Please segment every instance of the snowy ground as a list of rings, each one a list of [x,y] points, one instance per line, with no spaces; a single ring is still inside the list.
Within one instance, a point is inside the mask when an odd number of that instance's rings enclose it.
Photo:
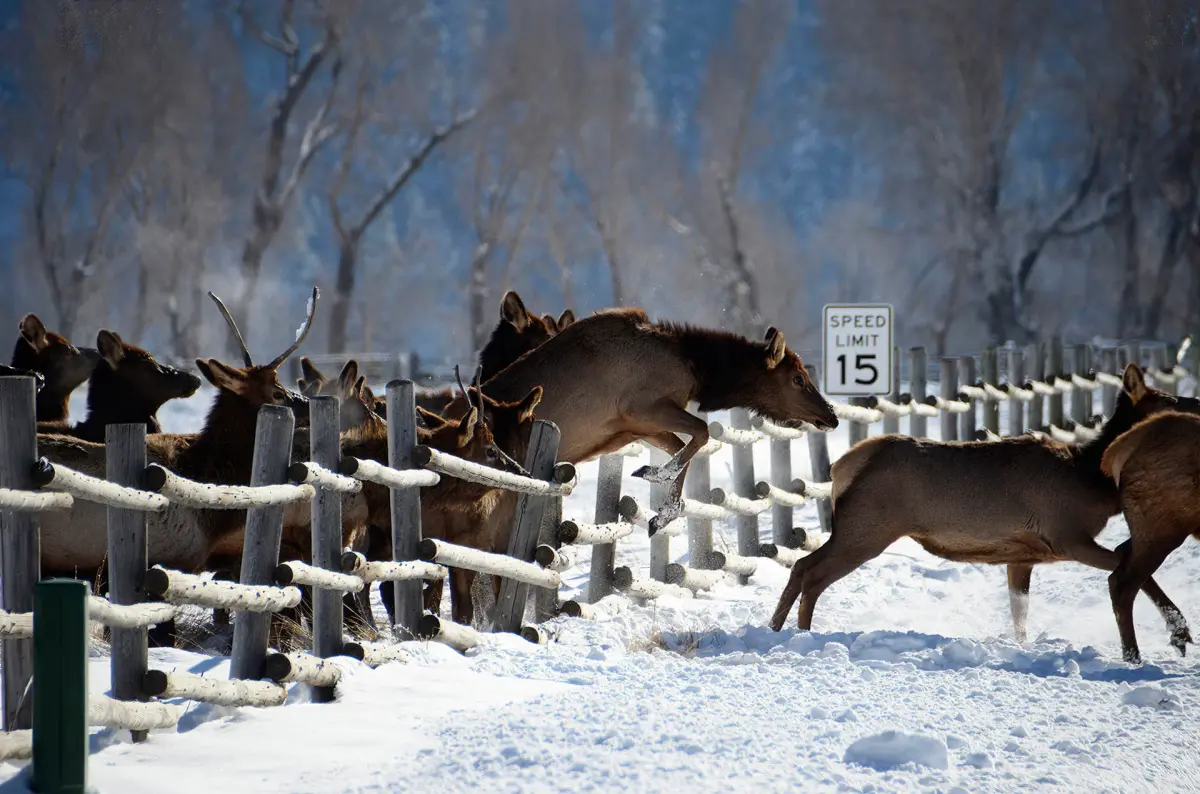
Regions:
[[[1013,643],[1002,568],[946,563],[905,540],[827,591],[817,607],[813,633],[765,628],[788,572],[767,560],[747,587],[727,584],[693,601],[666,599],[597,622],[557,618],[558,642],[541,648],[508,636],[463,656],[434,643],[412,643],[415,661],[373,669],[340,659],[346,674],[334,704],[309,704],[299,685],[282,708],[231,710],[193,704],[178,731],[156,732],[141,746],[105,730],[94,733],[89,779],[100,793],[487,791],[712,791],[1199,791],[1200,728],[1190,719],[1200,707],[1200,671],[1193,655],[1181,660],[1169,647],[1161,620],[1144,598],[1135,611],[1146,666],[1122,664],[1103,573],[1072,564],[1042,566],[1035,572],[1029,619],[1031,642],[1023,648]],[[1189,543],[1166,562],[1157,579],[1197,624],[1197,544]],[[226,676],[228,661],[172,649],[153,652],[152,666]],[[564,506],[567,519],[591,520],[596,469],[582,465],[580,486]],[[187,430],[200,421],[212,393],[207,390],[165,416],[167,430]],[[649,541],[641,531],[618,547],[618,563],[648,570]],[[584,555],[560,597],[583,596],[589,559]],[[712,460],[713,486],[728,485],[730,460],[725,449]],[[92,666],[92,691],[107,690],[108,660],[98,656]],[[1114,519],[1100,540],[1111,548],[1127,533],[1122,520]],[[807,448],[796,444],[793,471],[808,475]],[[716,547],[735,545],[733,528],[717,526]],[[844,429],[829,438],[834,457],[846,449]],[[625,491],[644,499],[646,484],[627,478]],[[686,561],[686,541],[673,538],[672,559]],[[816,525],[812,507],[797,512],[797,525]],[[771,538],[769,513],[761,522],[762,538]],[[18,776],[0,791],[24,791]],[[767,472],[765,444],[757,462]],[[19,768],[0,765],[10,778]]]

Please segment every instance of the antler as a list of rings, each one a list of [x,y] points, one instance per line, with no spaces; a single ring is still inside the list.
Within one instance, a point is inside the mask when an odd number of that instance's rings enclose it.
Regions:
[[[254,367],[253,361],[240,331],[234,320],[223,302],[212,291],[208,291],[208,295],[215,303],[218,309],[228,325],[234,337],[240,348],[243,358],[246,367]]]
[[[479,405],[479,411],[481,420],[485,413],[485,409],[480,381],[482,370],[482,365],[478,364],[473,377],[473,386],[477,393]],[[469,394],[464,391],[464,396],[467,397],[469,404]]]
[[[470,406],[469,394],[466,387],[465,387],[461,378],[459,366],[457,363],[454,368],[454,372],[457,383],[464,397],[468,402],[468,406]]]
[[[319,289],[314,287],[309,301],[306,319],[297,334],[295,341],[282,353],[273,360],[268,366],[272,369],[276,369],[293,353],[299,348],[311,329],[317,301],[319,297]]]

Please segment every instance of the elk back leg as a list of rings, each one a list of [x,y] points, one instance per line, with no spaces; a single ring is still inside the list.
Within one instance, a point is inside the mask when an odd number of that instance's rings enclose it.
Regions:
[[[1140,530],[1135,524],[1137,519],[1129,518],[1132,538],[1117,548],[1122,558],[1109,578],[1109,592],[1121,640],[1123,658],[1127,663],[1140,664],[1141,660],[1133,619],[1133,607],[1138,589],[1146,590],[1146,585],[1153,582],[1152,576],[1169,554],[1180,546],[1185,536],[1171,537],[1156,537]],[[1180,626],[1172,624],[1172,619],[1164,613],[1172,633],[1172,645],[1184,655],[1187,646],[1179,639]],[[1182,625],[1182,631],[1187,633],[1187,627],[1182,615],[1177,612]],[[1191,641],[1189,633],[1186,641]]]
[[[1024,564],[1010,564],[1006,567],[1010,601],[1010,608],[1016,643],[1023,644],[1027,643],[1027,627],[1028,601],[1031,583],[1032,565]]]
[[[474,608],[471,590],[476,574],[475,572],[468,569],[451,569],[450,577],[451,585],[452,618],[454,622],[469,626],[473,623]]]
[[[644,465],[631,474],[655,484],[670,485],[664,504],[650,521],[649,532],[651,536],[682,514],[682,492],[688,464],[692,458],[709,440],[708,428],[704,421],[669,400],[659,400],[650,406],[628,411],[625,418],[631,426],[644,432],[647,442],[667,451],[681,443],[677,437],[674,443],[667,441],[666,436],[680,433],[690,436],[690,440],[676,451],[670,461],[660,466]]]

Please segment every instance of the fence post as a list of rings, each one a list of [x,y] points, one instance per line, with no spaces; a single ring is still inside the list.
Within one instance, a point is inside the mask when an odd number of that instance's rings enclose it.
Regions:
[[[532,561],[548,496],[523,493],[519,495],[508,551],[509,556],[522,561]],[[532,429],[525,465],[526,470],[535,478],[548,481],[552,479],[561,432],[556,425],[546,420],[536,420]],[[527,584],[503,578],[495,607],[494,630],[506,632],[519,632],[523,623],[528,592]]]
[[[33,377],[0,377],[0,470],[0,487],[21,490],[33,490],[32,467],[37,457],[36,434],[36,386]],[[3,589],[3,609],[12,612],[30,612],[33,608],[35,585],[40,578],[40,547],[38,523],[34,513],[0,512],[0,583]],[[5,639],[0,647],[0,665],[3,681],[4,730],[29,729],[32,719],[33,643],[29,640]]]
[[[1107,348],[1101,351],[1100,366],[1101,371],[1111,374],[1120,375],[1120,370],[1118,366],[1118,350],[1114,348]],[[1111,417],[1115,408],[1118,391],[1118,387],[1105,383],[1102,388],[1102,410],[1105,418]]]
[[[983,350],[981,356],[981,376],[983,383],[999,388],[999,371],[998,350],[994,346]],[[983,414],[982,419],[984,428],[996,434],[1000,434],[1000,419],[999,402],[986,394],[983,403]]]
[[[624,459],[623,455],[606,455],[600,458],[598,469],[598,476],[594,519],[596,524],[604,524],[613,523],[619,520],[619,506]],[[595,603],[613,592],[613,574],[615,562],[615,543],[593,545],[587,595],[589,603]]]
[[[1086,426],[1092,417],[1092,391],[1077,386],[1072,395],[1071,409],[1073,421],[1078,425]],[[1090,346],[1085,344],[1073,345],[1072,373],[1087,378],[1091,369],[1090,352]]]
[[[1008,373],[1007,382],[1016,388],[1021,388],[1024,380],[1024,371],[1022,350],[1014,345],[1008,351]],[[1024,404],[1010,393],[1010,398],[1008,402],[1009,420],[1009,428],[1008,435],[1013,436],[1018,436],[1024,433]]]
[[[1044,352],[1041,344],[1036,342],[1028,345],[1026,349],[1024,366],[1026,379],[1033,382],[1042,382],[1045,377],[1045,361]],[[1041,430],[1044,425],[1043,397],[1035,392],[1034,396],[1028,405],[1027,427],[1032,430]]]
[[[965,401],[971,406],[969,410],[959,415],[960,428],[959,437],[965,441],[973,441],[976,428],[976,402],[971,396],[965,396]],[[971,386],[976,385],[977,378],[976,373],[976,363],[974,357],[970,355],[960,357],[959,370],[960,386]]]
[[[864,423],[856,421],[850,421],[848,429],[848,434],[849,446],[852,447],[867,438],[868,432],[868,425]],[[849,404],[859,407],[866,407],[868,402],[866,398],[860,397],[853,397],[849,399]]]
[[[958,400],[957,360],[953,358],[941,358],[940,363],[940,388],[941,396],[944,401],[954,401]],[[953,412],[942,410],[940,414],[941,441],[953,441],[958,439],[957,432],[958,422],[957,417]]]
[[[558,527],[562,522],[562,496],[552,496],[547,498],[537,544],[545,544],[557,549],[561,547],[558,537]],[[551,619],[556,616],[558,607],[558,589],[538,587],[534,590],[536,623],[540,623]]]
[[[1044,378],[1048,383],[1053,384],[1056,377],[1062,377],[1065,373],[1063,357],[1064,353],[1064,347],[1061,337],[1056,336],[1052,338],[1048,352],[1047,363]],[[1063,393],[1057,392],[1049,398],[1048,423],[1057,427],[1063,427],[1064,421],[1064,398]]]
[[[650,540],[649,576],[653,581],[666,582],[666,568],[670,562],[669,537],[665,532],[657,532]],[[650,484],[650,507],[657,512],[665,502],[668,491],[667,487],[659,484]],[[650,447],[650,461],[652,465],[660,466],[667,462],[671,456],[656,447]]]
[[[927,371],[927,355],[924,347],[912,347],[910,352],[909,391],[913,404],[923,403],[926,397]],[[909,435],[914,438],[923,438],[927,436],[927,417],[914,412],[909,415]]]
[[[815,482],[829,482],[831,478],[830,469],[831,467],[825,432],[815,431],[806,433],[808,445],[810,464],[810,475]],[[828,535],[832,529],[832,501],[825,499],[816,499],[816,507],[819,521],[822,531]],[[809,367],[811,378],[817,383],[822,382],[818,379],[820,374],[816,366]],[[711,551],[711,530],[709,536],[709,547]]]
[[[893,354],[892,383],[888,398],[892,403],[898,403],[900,398],[901,366],[899,347],[893,347]],[[899,417],[885,412],[882,422],[882,434],[899,434]]]
[[[144,601],[143,590],[148,558],[145,512],[108,506],[107,513],[108,569],[109,597],[113,604],[132,605]],[[112,627],[110,631],[112,697],[122,700],[142,700],[142,682],[148,667],[148,637],[146,628],[128,629]],[[146,425],[142,423],[110,425],[106,426],[106,479],[119,485],[142,489],[146,466]],[[131,732],[133,742],[144,741],[148,731],[136,730]]]
[[[687,517],[689,566],[696,569],[708,569],[712,564],[713,542],[711,520]],[[685,485],[686,497],[700,501],[706,500],[711,490],[711,461],[709,455],[697,455],[690,462]],[[707,414],[698,414],[702,420],[707,421]]]
[[[325,570],[339,571],[342,541],[342,496],[336,492],[317,487],[311,503],[312,565]],[[340,400],[333,396],[316,396],[309,400],[311,449],[312,462],[331,471],[338,471],[340,464]],[[343,653],[343,596],[341,592],[312,587],[313,628],[313,654],[324,659]],[[332,702],[335,695],[334,687],[312,687],[313,702]]]
[[[84,581],[72,579],[50,579],[36,584],[34,610],[34,654],[39,694],[33,707],[32,724],[35,738],[32,763],[32,789],[45,794],[83,794],[87,789],[87,762],[89,745],[87,694],[88,638],[88,585]]]
[[[732,445],[733,492],[738,496],[752,500],[758,498],[755,490],[756,480],[754,470],[754,449],[752,445]],[[754,557],[758,555],[760,546],[758,516],[737,514],[735,520],[737,535],[737,553],[742,556]],[[730,410],[731,424],[733,428],[741,430],[751,430],[750,414],[744,409],[736,408]],[[748,581],[748,577],[740,575],[736,578],[741,585]]]
[[[1142,366],[1141,353],[1141,346],[1139,341],[1135,340],[1126,343],[1123,347],[1125,358],[1125,364],[1121,366],[1121,371],[1115,374],[1122,375],[1125,368],[1130,362],[1136,364],[1140,367]]]
[[[1160,373],[1169,369],[1169,366],[1173,366],[1174,361],[1168,362],[1168,352],[1165,346],[1157,347],[1152,350],[1153,364],[1156,376]],[[1162,391],[1173,394],[1175,391],[1175,384],[1171,381],[1158,377],[1154,377],[1154,386]]]
[[[771,437],[769,442],[770,456],[770,476],[772,484],[781,489],[786,490],[790,489],[792,480],[791,454],[792,450],[791,440]],[[771,505],[772,532],[773,540],[778,546],[793,547],[794,543],[793,537],[794,519],[792,507],[777,503]],[[689,471],[689,480],[693,474]]]
[[[413,455],[418,441],[415,407],[415,386],[412,380],[393,380],[387,384],[388,440],[389,467],[404,471],[415,467]],[[390,490],[391,532],[394,561],[404,562],[417,559],[419,545],[422,538],[420,492],[414,488]],[[394,608],[393,635],[401,639],[414,639],[423,610],[422,595],[423,582],[419,580],[396,581],[393,586]]]
[[[294,419],[290,409],[276,405],[263,405],[258,412],[250,485],[260,486],[286,483],[292,448]],[[247,511],[240,583],[250,585],[272,585],[278,561],[284,506],[252,507]],[[258,679],[262,677],[269,640],[272,613],[240,612],[235,620],[230,673],[231,679]]]

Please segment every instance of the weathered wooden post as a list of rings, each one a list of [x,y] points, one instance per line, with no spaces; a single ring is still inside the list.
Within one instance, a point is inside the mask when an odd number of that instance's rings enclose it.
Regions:
[[[1173,381],[1162,377],[1161,373],[1168,372],[1174,364],[1174,360],[1168,363],[1168,352],[1165,346],[1161,346],[1152,349],[1152,356],[1154,371],[1154,386],[1162,391],[1174,394],[1175,389],[1175,385]]]
[[[969,396],[965,396],[965,401],[970,405],[970,409],[959,415],[959,436],[962,440],[969,441],[973,440],[976,428],[976,407],[975,400]],[[960,356],[959,369],[959,378],[961,386],[972,386],[976,384],[976,363],[973,355]]]
[[[518,498],[513,529],[507,554],[517,560],[532,562],[548,496],[523,493]],[[560,435],[558,427],[547,420],[535,420],[524,466],[533,478],[550,481],[553,477]],[[528,593],[528,584],[503,578],[495,608],[494,627],[496,631],[519,633],[523,623]]]
[[[292,448],[294,418],[289,408],[276,405],[263,405],[258,412],[250,486],[262,486],[286,483]],[[247,511],[244,546],[240,578],[242,584],[266,586],[274,585],[274,572],[278,564],[284,505],[251,508]],[[256,680],[263,677],[272,613],[240,612],[235,620],[230,673],[230,678]]]
[[[807,434],[810,463],[810,475],[815,482],[829,482],[831,478],[830,470],[831,466],[825,432],[814,431]],[[818,499],[816,503],[819,522],[823,532],[827,534],[832,531],[832,504],[830,500]],[[817,367],[809,367],[811,376],[815,382],[819,383]],[[711,533],[710,535],[710,550],[711,548]]]
[[[1055,336],[1051,341],[1048,351],[1046,370],[1044,374],[1044,379],[1048,384],[1053,384],[1056,378],[1062,378],[1066,373],[1064,366],[1064,345],[1061,337]],[[1061,428],[1064,423],[1064,394],[1057,391],[1049,398],[1048,417],[1048,423]]]
[[[87,762],[89,747],[87,679],[89,614],[87,582],[73,579],[51,579],[36,584],[33,639],[38,695],[33,705],[32,722],[34,736],[31,789],[46,794],[83,794],[87,789]]]
[[[1123,374],[1125,367],[1131,363],[1142,367],[1141,346],[1139,341],[1135,340],[1124,343],[1123,350],[1125,358],[1125,362],[1121,367],[1121,372],[1117,373],[1119,375]]]
[[[868,432],[868,424],[857,421],[850,421],[848,429],[848,435],[850,448],[867,438]],[[863,397],[851,397],[848,403],[854,406],[865,408],[869,401]]]
[[[755,489],[756,481],[754,467],[754,450],[752,445],[742,445],[732,444],[733,491],[736,495],[746,499],[755,500],[757,496]],[[760,543],[759,535],[758,516],[738,514],[734,521],[737,533],[738,555],[752,557],[758,555]],[[751,423],[748,411],[739,408],[730,410],[731,425],[734,429],[751,431]],[[745,584],[749,577],[738,574],[737,579],[740,584]]]
[[[342,494],[317,487],[311,506],[312,565],[330,571],[341,571],[342,521]],[[334,472],[340,469],[340,402],[335,396],[316,396],[309,400],[311,448],[312,462]],[[322,659],[343,654],[343,596],[342,592],[312,587],[313,626],[313,653]],[[316,702],[331,702],[335,696],[335,687],[312,687],[312,699]]]
[[[1045,361],[1044,352],[1041,344],[1036,342],[1028,345],[1026,349],[1024,365],[1026,378],[1032,382],[1040,382],[1045,380]],[[1035,392],[1033,398],[1029,403],[1027,425],[1031,430],[1041,430],[1044,425],[1043,397]]]
[[[1118,350],[1114,348],[1105,348],[1101,353],[1101,363],[1100,368],[1103,372],[1120,376],[1121,372],[1118,366]],[[1105,383],[1102,388],[1102,411],[1106,418],[1111,417],[1114,411],[1119,387]]]
[[[549,496],[546,500],[541,527],[536,545],[546,545],[556,549],[562,548],[558,538],[558,528],[562,521],[562,496]],[[534,593],[536,622],[541,623],[556,616],[558,608],[558,589],[536,587]]]
[[[0,377],[0,487],[27,491],[33,489],[32,468],[37,456],[36,433],[36,387],[34,377]],[[33,513],[0,511],[0,582],[3,592],[3,610],[16,613],[29,612],[34,608],[34,588],[40,577],[40,548],[38,523]],[[32,723],[32,691],[29,685],[33,674],[33,642],[26,639],[5,639],[0,647],[0,666],[3,672],[4,730],[29,729]]]
[[[983,383],[999,388],[999,371],[998,350],[994,347],[990,347],[983,350],[981,354],[981,376]],[[985,395],[982,411],[982,420],[984,428],[996,434],[1000,434],[1000,419],[999,402],[989,395]]]
[[[893,357],[892,380],[887,398],[893,403],[898,403],[900,398],[901,368],[901,361],[899,347],[893,347]],[[899,417],[885,412],[883,416],[882,427],[882,434],[899,434]]]
[[[940,363],[940,394],[942,399],[948,402],[958,400],[958,361],[954,358],[941,358]],[[940,414],[940,421],[941,441],[953,441],[958,439],[957,433],[958,421],[955,414],[947,410],[942,410]]]
[[[713,542],[711,520],[687,517],[689,567],[697,569],[709,569],[712,563]],[[706,499],[711,490],[711,463],[709,455],[697,455],[691,460],[685,483],[685,495],[689,498],[702,501]],[[703,413],[698,413],[699,418],[707,422],[708,416]]]
[[[664,532],[659,532],[650,538],[649,576],[653,581],[666,582],[666,569],[670,562],[669,536]],[[650,507],[656,512],[661,509],[667,497],[668,488],[659,484],[650,484]],[[651,465],[662,466],[670,459],[670,455],[663,451],[656,448],[650,448],[650,456]]]
[[[914,405],[923,403],[926,397],[927,379],[927,355],[924,347],[912,347],[910,353],[909,392]],[[927,436],[927,417],[914,412],[909,415],[909,435],[914,438],[923,438]]]
[[[1022,350],[1014,345],[1008,349],[1008,373],[1007,382],[1015,388],[1022,388],[1024,380],[1024,366]],[[1008,402],[1009,418],[1009,436],[1018,436],[1024,433],[1024,404],[1010,393],[1010,398]]]
[[[114,605],[133,605],[143,601],[143,589],[148,560],[148,548],[145,513],[141,511],[107,506],[107,525],[109,598]],[[121,700],[142,700],[142,682],[148,668],[148,636],[146,628],[127,629],[112,627],[110,631],[112,697]],[[106,479],[116,484],[143,490],[146,465],[146,427],[144,423],[115,424],[106,426]],[[131,732],[133,742],[144,741],[148,731],[136,730]]]
[[[1086,426],[1092,416],[1091,405],[1091,390],[1077,386],[1072,393],[1071,406],[1071,418],[1078,425]],[[1084,378],[1088,377],[1090,367],[1090,346],[1083,344],[1072,345],[1071,373]]]
[[[388,437],[389,467],[399,470],[415,469],[414,451],[418,441],[415,407],[415,383],[411,380],[393,380],[387,384]],[[418,559],[418,547],[422,539],[420,493],[416,488],[403,488],[390,490],[391,530],[394,562],[412,561]],[[394,582],[394,635],[402,640],[415,638],[423,610],[422,595],[423,583],[420,579]]]
[[[624,456],[612,454],[601,457],[599,463],[594,519],[596,525],[618,522]],[[616,542],[593,546],[587,596],[589,603],[595,603],[613,592],[613,577]]]
[[[769,441],[770,457],[770,480],[773,485],[784,490],[790,489],[792,480],[791,453],[791,440],[771,437]],[[789,506],[776,503],[771,505],[772,531],[773,540],[778,545],[788,547],[793,546],[793,509]],[[689,479],[693,474],[689,472]]]

